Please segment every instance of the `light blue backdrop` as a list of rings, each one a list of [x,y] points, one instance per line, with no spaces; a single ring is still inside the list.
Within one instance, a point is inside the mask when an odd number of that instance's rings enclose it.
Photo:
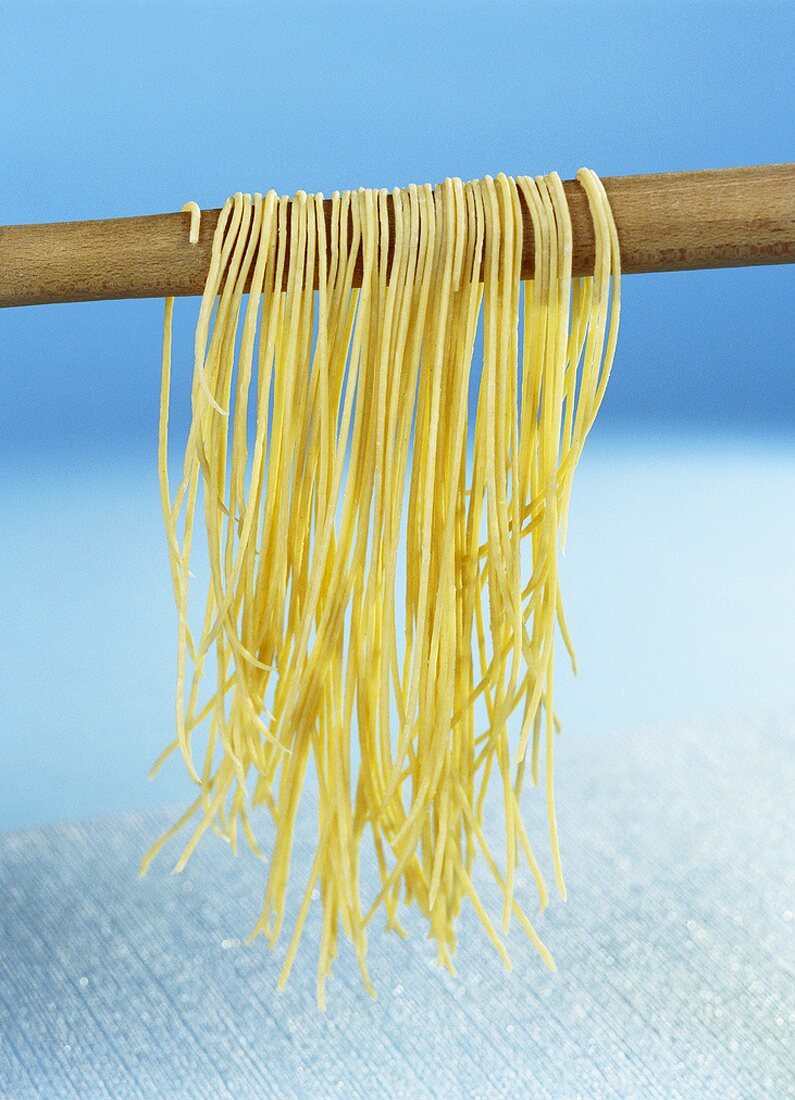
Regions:
[[[574,172],[583,163],[606,175],[776,162],[795,157],[792,63],[795,30],[792,3],[682,3],[438,2],[320,3],[83,2],[4,4],[0,73],[1,118],[0,222],[46,221],[150,213],[177,209],[189,198],[217,207],[232,190],[331,190],[347,186],[384,186],[497,173]],[[795,387],[792,383],[791,271],[756,269],[628,279],[620,366],[604,408],[603,427],[789,430],[795,422]],[[2,365],[13,386],[0,406],[0,448],[40,448],[43,434],[51,447],[146,446],[151,442],[156,401],[160,304],[130,302],[18,310],[0,318]]]
[[[234,189],[317,190],[556,169],[568,177],[584,163],[606,175],[775,162],[794,158],[792,4],[750,3],[312,3],[70,3],[4,5],[0,51],[0,223],[86,218],[176,210],[189,198],[216,207]],[[795,607],[788,548],[793,540],[795,389],[792,313],[795,268],[759,269],[627,278],[618,359],[575,501],[569,552],[569,614],[585,674],[572,688],[562,676],[561,705],[567,730],[595,736],[699,714],[788,704]],[[170,736],[174,627],[154,479],[161,302],[123,302],[20,309],[0,312],[0,560],[0,827],[108,811],[164,800],[179,790],[176,774],[147,789],[145,767]],[[192,308],[185,302],[179,316],[177,382],[187,379]]]

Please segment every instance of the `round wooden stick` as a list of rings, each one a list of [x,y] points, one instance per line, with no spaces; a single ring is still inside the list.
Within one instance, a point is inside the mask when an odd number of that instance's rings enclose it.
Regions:
[[[795,163],[714,170],[605,178],[603,182],[617,223],[624,274],[795,262]],[[0,227],[0,306],[10,306],[109,299],[199,295],[202,291],[219,210],[202,211],[199,243],[188,244],[189,212],[104,220]],[[571,213],[574,239],[573,274],[591,274],[594,261],[594,235],[585,193],[576,181],[564,182]],[[524,278],[533,275],[534,259],[528,214],[521,263]]]

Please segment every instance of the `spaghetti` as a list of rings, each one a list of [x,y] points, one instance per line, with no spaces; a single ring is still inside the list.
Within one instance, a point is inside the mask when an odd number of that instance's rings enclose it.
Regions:
[[[618,238],[604,189],[592,170],[579,170],[596,231],[594,276],[571,278],[572,232],[565,194],[559,176],[507,178],[334,193],[327,216],[322,195],[235,194],[219,216],[195,337],[192,418],[177,492],[169,485],[168,450],[173,300],[166,300],[159,452],[161,491],[178,622],[176,736],[156,764],[177,749],[199,791],[193,804],[144,858],[142,871],[171,836],[193,821],[195,827],[174,869],[181,869],[208,828],[261,854],[251,808],[263,805],[273,822],[264,904],[254,930],[273,944],[283,929],[292,850],[307,771],[313,770],[318,795],[315,854],[288,946],[280,986],[289,974],[314,896],[323,904],[317,995],[322,1006],[341,931],[351,940],[368,991],[367,930],[378,914],[400,934],[400,903],[415,904],[427,920],[441,963],[453,971],[456,919],[468,899],[507,966],[504,934],[515,916],[550,968],[554,964],[528,917],[517,877],[526,864],[543,910],[548,892],[520,812],[526,775],[544,786],[555,883],[565,897],[554,804],[553,661],[557,628],[574,660],[562,605],[556,555],[565,532],[574,469],[604,393],[615,348],[621,291]],[[211,579],[199,627],[189,624],[189,583],[195,521],[203,516]],[[504,833],[499,856],[483,825],[488,788],[500,792]],[[380,883],[375,896],[363,901],[358,871],[364,839],[372,847]],[[489,913],[473,869],[481,859],[502,896],[501,914]],[[520,280],[524,211],[532,224],[536,259],[533,279]],[[471,370],[482,330],[482,369]],[[470,462],[470,403],[477,398]],[[357,257],[362,266],[361,288],[353,286]]]

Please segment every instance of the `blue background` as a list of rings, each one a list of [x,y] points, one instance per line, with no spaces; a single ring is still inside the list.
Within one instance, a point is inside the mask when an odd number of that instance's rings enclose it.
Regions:
[[[585,163],[605,175],[775,162],[793,159],[793,8],[786,3],[237,3],[71,3],[5,5],[0,50],[0,220],[9,223],[118,216],[174,210],[189,198],[217,207],[232,190],[321,190],[557,169],[565,178]],[[584,671],[574,688],[563,677],[560,699],[565,726],[579,736],[614,736],[632,726],[790,703],[795,601],[792,574],[795,390],[792,324],[793,268],[775,267],[627,278],[617,363],[576,496],[568,561],[569,614]],[[170,736],[174,624],[154,477],[162,303],[145,301],[25,308],[0,312],[0,557],[4,562],[0,582],[0,828],[138,806],[181,793],[177,770],[147,788],[145,769]],[[178,317],[177,386],[188,378],[195,303],[183,302]]]

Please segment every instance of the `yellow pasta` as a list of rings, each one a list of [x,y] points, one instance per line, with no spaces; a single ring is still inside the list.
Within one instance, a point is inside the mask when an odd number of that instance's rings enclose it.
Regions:
[[[264,900],[254,931],[273,944],[284,928],[292,849],[309,769],[317,792],[315,855],[289,939],[280,984],[287,980],[314,897],[322,912],[317,991],[322,1006],[341,932],[350,939],[368,991],[367,933],[376,920],[402,935],[401,904],[415,905],[427,921],[441,963],[453,971],[457,917],[469,901],[506,966],[505,934],[515,916],[550,968],[554,966],[527,913],[547,906],[547,889],[520,811],[526,774],[544,790],[556,887],[565,897],[554,802],[553,668],[556,630],[574,657],[563,613],[557,564],[576,464],[604,393],[616,344],[620,290],[619,242],[604,189],[593,171],[580,170],[597,238],[594,276],[572,278],[572,230],[564,189],[558,175],[495,179],[336,193],[324,207],[323,195],[235,194],[220,212],[196,328],[192,415],[180,485],[172,492],[167,471],[173,301],[166,301],[159,454],[162,501],[178,619],[176,735],[155,766],[177,749],[198,789],[195,802],[145,857],[142,867],[189,822],[194,828],[174,869],[181,869],[209,827],[236,847],[240,838],[261,854],[259,806],[272,821]],[[190,566],[196,520],[202,518],[211,577],[198,630],[189,629]],[[500,795],[504,839],[496,848],[484,823],[489,787]],[[521,281],[524,221],[533,226],[534,278]],[[482,895],[481,862],[502,896],[501,911],[491,913]],[[377,868],[380,886],[364,898],[358,874],[363,859]],[[198,212],[191,203],[191,240],[198,236]],[[482,369],[472,370],[481,327]],[[357,256],[361,263],[361,287],[353,287]],[[468,412],[476,394],[474,432]],[[526,866],[537,896],[527,890]]]

